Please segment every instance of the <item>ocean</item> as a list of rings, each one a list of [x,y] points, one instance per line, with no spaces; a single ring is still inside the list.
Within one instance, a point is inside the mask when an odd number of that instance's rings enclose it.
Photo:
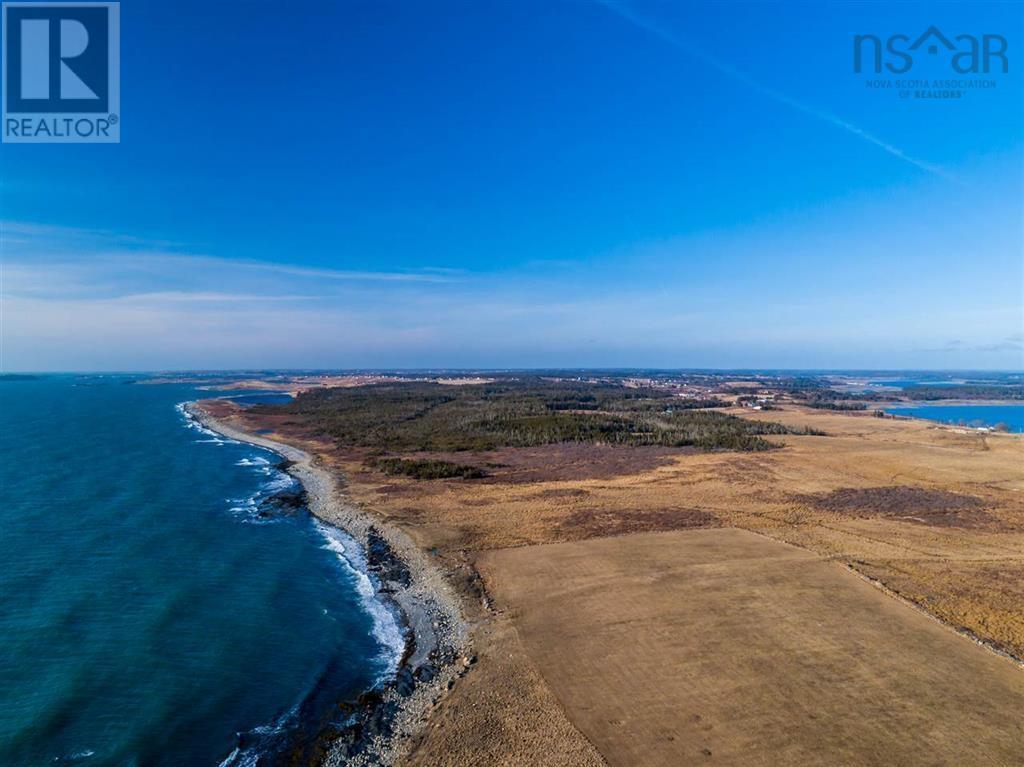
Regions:
[[[893,414],[921,418],[949,424],[956,424],[975,427],[995,427],[1001,424],[1006,426],[1011,432],[1024,433],[1024,403],[1016,404],[925,405],[906,407],[886,407],[885,412]]]
[[[280,458],[267,451],[221,438],[192,424],[178,405],[210,394],[185,385],[141,385],[119,376],[44,376],[34,380],[0,380],[0,638],[0,764],[9,767],[56,765],[156,767],[251,764],[258,753],[278,751],[312,736],[335,701],[354,697],[393,674],[403,642],[395,615],[376,599],[358,548],[344,533],[317,523],[305,510],[267,500],[301,488],[275,466]]]

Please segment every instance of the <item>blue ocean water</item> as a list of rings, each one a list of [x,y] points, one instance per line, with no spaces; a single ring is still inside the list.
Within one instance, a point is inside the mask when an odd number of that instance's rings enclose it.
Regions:
[[[984,426],[994,427],[1003,423],[1013,432],[1019,433],[1024,432],[1024,403],[1020,404],[984,405],[926,405],[911,407],[901,407],[885,408],[886,412],[898,415],[917,417],[949,424],[958,424],[977,427]]]
[[[354,543],[338,531],[319,525],[304,512],[269,508],[263,500],[295,482],[274,467],[279,459],[270,452],[225,440],[190,425],[176,404],[205,395],[188,386],[131,384],[119,377],[48,376],[35,380],[0,380],[0,765],[10,767],[51,765],[188,766],[240,763],[250,754],[309,734],[334,702],[368,689],[393,669],[401,637],[392,613],[375,599]],[[247,733],[238,751],[236,733]]]

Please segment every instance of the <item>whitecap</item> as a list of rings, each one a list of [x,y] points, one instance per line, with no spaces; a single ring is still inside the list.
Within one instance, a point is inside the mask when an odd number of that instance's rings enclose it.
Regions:
[[[264,467],[268,467],[270,462],[267,459],[260,456],[252,456],[248,457],[244,457],[234,464],[240,466]]]
[[[388,678],[396,672],[406,647],[405,635],[394,609],[380,598],[374,576],[370,572],[363,552],[357,541],[342,530],[315,520],[316,528],[326,542],[324,548],[335,553],[346,570],[354,577],[356,590],[364,609],[370,617],[373,625],[372,632],[381,648],[378,657],[386,667],[380,678]]]
[[[270,467],[268,460],[265,474],[274,474],[272,479],[262,484],[256,492],[246,498],[228,498],[224,501],[229,504],[229,512],[243,518],[241,522],[249,524],[268,524],[278,521],[272,516],[267,516],[259,514],[259,509],[262,502],[279,493],[299,487],[300,483],[295,478],[288,474]]]
[[[296,486],[299,484],[295,478],[283,472],[278,472],[277,476],[262,485],[261,490],[268,495],[271,495]]]
[[[227,758],[220,763],[219,767],[257,767],[261,754],[255,750],[248,750],[244,753],[240,748],[236,747]]]
[[[295,723],[300,706],[296,704],[272,724],[259,725],[248,732],[250,736],[258,736],[255,743],[245,748],[237,747],[220,763],[219,767],[256,767],[264,753],[268,753],[274,750],[275,742]]]
[[[221,444],[231,443],[232,444],[240,444],[235,440],[224,437],[219,433],[204,426],[188,411],[187,406],[190,402],[187,401],[176,404],[175,409],[182,417],[185,423],[186,427],[192,429],[212,438],[207,440],[197,440],[197,442],[209,442]]]
[[[95,755],[95,751],[88,749],[81,749],[83,750],[76,751],[62,757],[54,757],[53,762],[57,763],[72,762],[76,762],[87,759]]]

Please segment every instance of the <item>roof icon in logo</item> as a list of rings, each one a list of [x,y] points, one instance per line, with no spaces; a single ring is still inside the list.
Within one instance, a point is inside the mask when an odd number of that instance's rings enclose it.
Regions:
[[[954,50],[955,46],[934,24],[922,33],[918,38],[910,47],[910,50],[916,50],[924,44],[924,42],[930,38],[934,38],[948,50]],[[928,46],[928,53],[933,54],[938,53],[938,47],[935,42],[931,42]]]

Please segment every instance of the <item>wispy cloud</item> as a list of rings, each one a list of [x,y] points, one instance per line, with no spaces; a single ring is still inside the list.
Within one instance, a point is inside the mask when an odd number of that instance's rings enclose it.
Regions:
[[[58,226],[43,223],[13,220],[0,220],[0,240],[6,246],[17,244],[29,244],[43,242],[51,246],[57,246],[73,244],[80,247],[137,247],[170,249],[181,247],[180,243],[164,239],[137,236],[125,233],[80,227]]]
[[[187,271],[216,270],[230,270],[236,273],[251,272],[342,282],[399,282],[446,283],[463,279],[466,273],[462,270],[437,266],[401,271],[362,270],[322,268],[265,260],[234,258],[230,259],[203,254],[191,253],[179,243],[95,230],[16,221],[0,221],[0,239],[4,260],[13,271],[26,264],[59,264],[62,260],[77,267],[86,256],[94,262],[102,260],[123,262],[126,270],[160,272],[169,269]]]
[[[675,32],[638,13],[627,3],[620,0],[598,0],[601,4],[627,21],[655,35],[676,48],[757,92],[784,105],[841,129],[874,145],[886,152],[931,174],[953,181],[959,181],[941,167],[912,156],[903,150],[832,113],[805,103],[762,83],[746,73],[708,53]]]
[[[993,352],[1024,352],[1024,333],[1013,333],[1002,339],[994,342],[967,344],[959,340],[951,340],[939,347],[924,350],[924,351],[949,353],[980,352],[986,353]]]
[[[986,344],[974,348],[978,351],[991,352],[1020,352],[1024,351],[1024,333],[1017,333],[1009,336],[998,342],[991,344]]]
[[[193,291],[158,291],[145,293],[128,294],[116,297],[114,301],[129,303],[233,303],[243,302],[248,303],[273,302],[296,302],[321,300],[325,296],[309,295],[280,295]]]
[[[455,281],[454,271],[433,268],[407,272],[390,272],[329,269],[293,266],[267,262],[239,260],[232,260],[231,264],[236,268],[268,271],[279,274],[332,280],[347,281],[415,282],[442,283]]]
[[[969,368],[972,360],[1003,367],[1016,364],[1024,338],[1010,335],[1020,326],[1019,300],[993,289],[978,304],[963,300],[964,283],[956,282],[954,294],[929,289],[925,306],[903,290],[851,278],[843,295],[817,293],[812,282],[791,282],[792,298],[783,305],[763,287],[761,270],[734,270],[735,255],[756,245],[773,268],[804,274],[804,259],[787,262],[797,252],[819,253],[819,239],[773,241],[761,232],[725,239],[677,243],[646,269],[624,257],[578,269],[531,266],[499,273],[350,271],[167,251],[141,239],[120,246],[99,234],[24,228],[30,246],[4,247],[2,257],[0,364],[15,369],[132,369],[180,367],[322,367],[590,365],[889,367],[937,361]],[[680,248],[697,252],[722,268],[695,278],[692,262],[678,256]],[[960,356],[931,349],[951,337],[964,339]],[[882,246],[872,234],[872,251]]]

